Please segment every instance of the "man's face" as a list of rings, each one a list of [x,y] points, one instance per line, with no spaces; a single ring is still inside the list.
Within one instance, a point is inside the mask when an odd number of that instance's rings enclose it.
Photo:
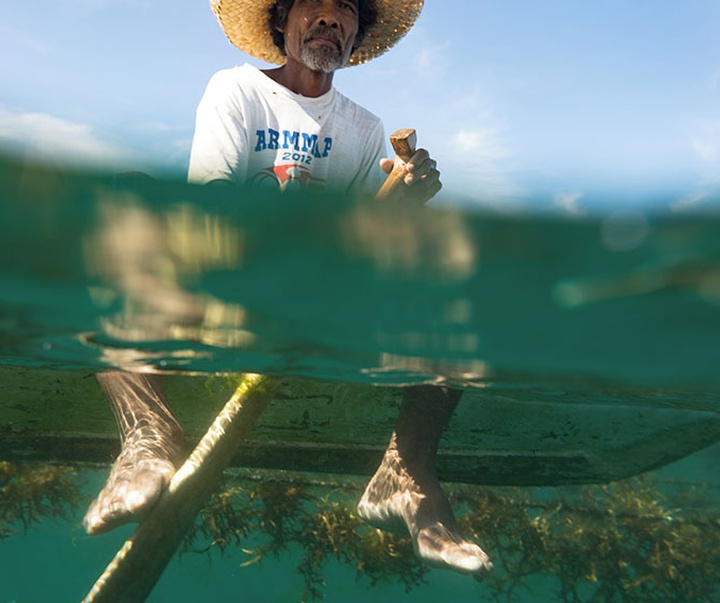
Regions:
[[[284,33],[286,54],[314,71],[329,73],[343,66],[350,56],[358,30],[358,0],[295,0],[289,12]]]

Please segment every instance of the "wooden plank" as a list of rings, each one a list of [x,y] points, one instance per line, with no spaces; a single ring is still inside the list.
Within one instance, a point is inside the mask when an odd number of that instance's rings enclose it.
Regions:
[[[442,479],[459,482],[504,485],[552,485],[612,481],[662,466],[720,440],[720,419],[712,401],[688,394],[681,405],[667,403],[680,394],[664,397],[655,391],[639,392],[591,389],[571,393],[528,387],[467,391],[443,438],[438,463]],[[393,427],[401,397],[401,389],[301,379],[285,379],[277,396],[231,461],[232,466],[369,475],[375,470]],[[9,460],[110,463],[119,448],[114,420],[91,372],[57,371],[0,366],[0,457]],[[195,444],[235,388],[236,378],[173,376],[166,378],[169,399],[187,433],[188,449]]]

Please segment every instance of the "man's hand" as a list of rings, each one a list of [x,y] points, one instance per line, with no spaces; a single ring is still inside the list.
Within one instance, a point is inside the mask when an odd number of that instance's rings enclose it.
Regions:
[[[398,157],[394,160],[387,158],[380,160],[381,169],[389,175],[395,166],[402,168],[404,175],[403,181],[404,190],[397,192],[400,197],[418,204],[424,204],[433,197],[441,190],[440,173],[437,169],[436,163],[425,149],[419,149],[407,163]]]

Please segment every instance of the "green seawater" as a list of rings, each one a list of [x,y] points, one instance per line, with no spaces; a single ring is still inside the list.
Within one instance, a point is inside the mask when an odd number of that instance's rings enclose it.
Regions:
[[[379,206],[327,193],[311,195],[190,186],[181,182],[66,171],[5,159],[0,162],[0,365],[93,373],[109,367],[201,374],[256,372],[363,384],[400,385],[437,382],[513,398],[531,392],[577,404],[579,414],[596,404],[607,410],[607,429],[613,429],[613,406],[655,405],[673,412],[696,411],[715,421],[720,380],[720,216],[711,212],[681,214],[628,207],[621,195],[583,216],[533,212],[506,214],[484,210]],[[84,506],[103,481],[103,469],[77,467],[82,492],[64,518],[43,516],[26,526],[0,515],[0,569],[0,603],[81,600],[132,528],[90,539],[79,526]],[[295,544],[278,556],[267,555],[258,566],[240,567],[249,557],[240,547],[176,556],[150,601],[300,601],[306,584],[296,569],[303,553]],[[331,560],[324,566],[324,601],[487,600],[540,602],[564,600],[561,577],[571,575],[573,551],[592,556],[577,534],[552,524],[567,550],[555,569],[538,567],[514,590],[435,570],[408,592],[400,581],[372,586],[357,574],[356,563]],[[718,447],[712,445],[649,476],[663,498],[663,513],[657,524],[658,543],[680,525],[687,573],[716,555]],[[602,586],[612,580],[583,571],[576,578],[577,593],[564,592],[565,601],[684,601],[670,569],[653,577],[624,575],[623,590],[603,595]],[[647,560],[660,553],[650,545],[608,552],[598,539],[597,554],[625,564],[631,552]],[[647,526],[647,508],[624,509],[627,534]],[[540,501],[573,499],[576,494],[549,488],[520,490]],[[668,442],[687,436],[663,427]],[[0,450],[0,462],[13,457],[12,450]],[[612,515],[612,506],[601,506],[603,518]],[[8,408],[17,402],[4,396],[0,403]],[[641,454],[629,446],[627,456]]]
[[[297,194],[191,186],[180,182],[147,180],[139,176],[111,177],[55,171],[6,161],[0,164],[0,334],[0,357],[3,363],[64,368],[153,365],[156,369],[191,372],[258,371],[355,381],[406,383],[441,378],[458,385],[491,380],[592,378],[636,386],[690,386],[714,391],[720,382],[716,366],[720,320],[720,215],[676,214],[624,209],[622,196],[613,208],[579,217],[556,214],[509,214],[362,203],[334,194]]]
[[[3,569],[3,583],[0,587],[0,599],[3,603],[45,601],[76,601],[81,599],[132,530],[129,526],[98,538],[91,538],[85,535],[78,521],[49,521],[23,535],[0,542],[0,557]],[[172,561],[149,600],[157,603],[175,601],[264,601],[281,603],[300,601],[304,590],[303,580],[295,569],[301,557],[298,550],[290,550],[281,557],[264,559],[261,566],[240,567],[248,558],[242,551],[236,550],[223,555],[186,553]],[[475,600],[483,587],[466,577],[438,571],[427,577],[427,583],[408,593],[402,584],[383,585],[372,588],[357,582],[354,567],[333,562],[326,573],[325,601],[397,601],[436,600],[444,596],[453,596],[460,600]],[[88,477],[88,493],[101,486],[104,475],[93,471]]]

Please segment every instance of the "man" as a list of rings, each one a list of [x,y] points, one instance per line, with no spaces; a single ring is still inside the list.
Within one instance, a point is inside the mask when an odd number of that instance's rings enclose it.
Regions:
[[[240,184],[329,188],[374,195],[395,163],[384,157],[385,137],[380,120],[336,91],[332,85],[334,72],[343,66],[368,61],[393,46],[415,22],[423,0],[211,0],[212,7],[230,41],[246,53],[281,66],[262,71],[248,65],[219,72],[213,77],[199,106],[188,179],[202,183],[221,181]],[[471,573],[492,567],[481,548],[461,538],[450,506],[440,486],[434,465],[439,439],[459,399],[459,393],[439,387],[407,388],[397,424],[383,459],[358,505],[358,514],[374,526],[390,529],[403,528],[410,532],[417,555],[433,565]],[[108,371],[98,377],[118,419],[124,445],[106,485],[86,515],[85,526],[89,533],[98,533],[135,518],[155,502],[181,461],[182,430],[170,411],[158,377]],[[440,191],[439,172],[426,150],[419,150],[404,166],[404,195],[423,203]]]

